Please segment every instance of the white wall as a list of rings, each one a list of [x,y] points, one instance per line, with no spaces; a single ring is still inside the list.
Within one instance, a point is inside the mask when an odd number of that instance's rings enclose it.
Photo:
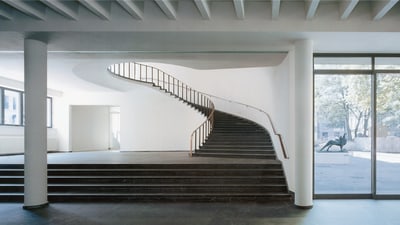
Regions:
[[[71,150],[74,151],[105,150],[110,147],[109,139],[110,129],[109,125],[110,111],[109,106],[75,106],[71,106],[70,136]]]
[[[0,154],[18,154],[24,152],[24,127],[18,126],[0,126]],[[48,151],[58,151],[59,149],[58,134],[57,129],[53,128],[47,128],[47,145]],[[24,86],[23,82],[3,77],[0,76],[0,86],[23,91]],[[47,95],[53,97],[53,104],[57,102],[57,98],[63,94],[55,90],[49,89]]]
[[[65,93],[62,105],[57,108],[64,111],[70,105],[78,106],[81,105],[87,105],[119,106],[121,119],[121,150],[130,151],[148,151],[189,150],[189,143],[191,132],[205,119],[201,114],[169,95],[148,86],[143,86],[132,82],[132,90],[127,92],[110,91],[108,92],[77,92]],[[60,146],[62,150],[67,150],[74,149],[73,142],[69,142],[70,129],[69,124],[73,119],[72,112],[68,116],[58,117],[56,122],[60,135]]]

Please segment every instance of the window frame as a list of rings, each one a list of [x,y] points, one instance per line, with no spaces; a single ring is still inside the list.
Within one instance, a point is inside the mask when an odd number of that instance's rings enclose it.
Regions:
[[[25,103],[24,105],[25,100],[24,95],[25,97],[25,92],[20,90],[2,86],[0,86],[0,126],[19,127],[24,127],[25,125]],[[6,124],[5,121],[5,106],[4,108],[5,92],[6,90],[19,93],[20,102],[19,107],[21,107],[21,109],[19,115],[20,119],[20,123],[18,124]],[[50,110],[46,109],[46,128],[53,128],[53,97],[47,96],[46,99],[46,107],[47,109],[47,103],[49,99],[50,101]],[[48,117],[50,117],[50,124],[47,123],[48,121]],[[47,113],[48,112],[50,112],[50,114]]]
[[[1,87],[2,91],[1,92],[1,100],[2,98],[1,105],[1,117],[2,115],[1,123],[2,121],[1,125],[6,126],[15,126],[13,127],[23,126],[23,114],[24,110],[23,105],[23,98],[22,100],[23,93],[22,91],[6,87]],[[19,124],[6,124],[5,121],[5,109],[4,105],[5,97],[5,93],[6,91],[15,92],[19,94],[19,102],[20,102],[19,106],[21,110],[20,111],[18,117],[19,115]]]

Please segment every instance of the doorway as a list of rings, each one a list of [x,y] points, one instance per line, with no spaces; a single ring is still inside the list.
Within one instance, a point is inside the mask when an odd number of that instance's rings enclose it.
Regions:
[[[72,151],[83,151],[114,150],[119,149],[120,145],[120,108],[115,106],[91,105],[73,105],[70,110],[71,114],[70,127],[70,145]]]

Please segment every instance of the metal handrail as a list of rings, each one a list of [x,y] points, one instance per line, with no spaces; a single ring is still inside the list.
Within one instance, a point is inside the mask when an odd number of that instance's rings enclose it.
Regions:
[[[214,114],[215,110],[214,103],[204,93],[197,91],[174,77],[155,67],[134,62],[124,62],[122,63],[113,64],[108,67],[109,72],[122,78],[141,82],[150,83],[154,86],[159,88],[193,105],[198,107],[198,110],[207,116],[206,120],[193,131],[190,138],[190,158],[193,154],[193,149],[196,150],[204,143],[213,129],[214,125]]]
[[[268,113],[261,109],[247,104],[232,100],[209,94],[202,92],[201,93],[210,97],[213,98],[221,99],[221,100],[236,104],[244,106],[248,108],[251,108],[262,113],[267,117],[268,121],[271,126],[273,133],[278,137],[282,151],[283,156],[285,159],[289,159],[289,157],[286,151],[286,149],[284,145],[283,139],[281,134],[277,132],[277,131],[271,118],[271,117]]]

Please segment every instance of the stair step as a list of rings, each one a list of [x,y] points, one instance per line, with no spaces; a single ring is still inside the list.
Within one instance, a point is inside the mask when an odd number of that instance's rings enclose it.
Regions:
[[[85,184],[108,183],[119,183],[142,184],[174,184],[178,183],[181,184],[234,184],[243,183],[250,184],[273,183],[278,183],[285,182],[285,177],[278,175],[272,175],[270,176],[202,176],[112,176],[114,177],[108,176],[109,177],[103,176],[53,176],[48,178],[48,183],[51,184],[74,183]]]
[[[59,193],[48,194],[49,201],[54,202],[87,202],[85,201],[91,202],[95,201],[104,202],[120,202],[129,201],[127,202],[150,201],[182,201],[211,202],[219,201],[217,202],[232,201],[256,201],[261,202],[268,201],[292,201],[292,196],[285,192],[280,193],[250,193],[252,194],[244,193],[156,193],[118,194],[105,194],[101,193],[79,194],[67,194]]]
[[[204,148],[199,149],[201,150],[196,150],[196,153],[212,153],[231,154],[239,154],[246,155],[244,154],[259,155],[271,155],[275,156],[275,152],[272,150],[273,151],[263,150],[248,150],[222,149]]]
[[[243,154],[237,153],[239,154],[231,153],[208,153],[196,151],[195,156],[215,157],[219,157],[236,158],[249,158],[268,159],[275,159],[276,157],[275,155],[261,154]]]
[[[202,147],[220,149],[251,149],[268,150],[273,150],[273,146],[271,145],[261,145],[249,144],[245,145],[227,144],[217,144],[207,143],[202,146]]]

